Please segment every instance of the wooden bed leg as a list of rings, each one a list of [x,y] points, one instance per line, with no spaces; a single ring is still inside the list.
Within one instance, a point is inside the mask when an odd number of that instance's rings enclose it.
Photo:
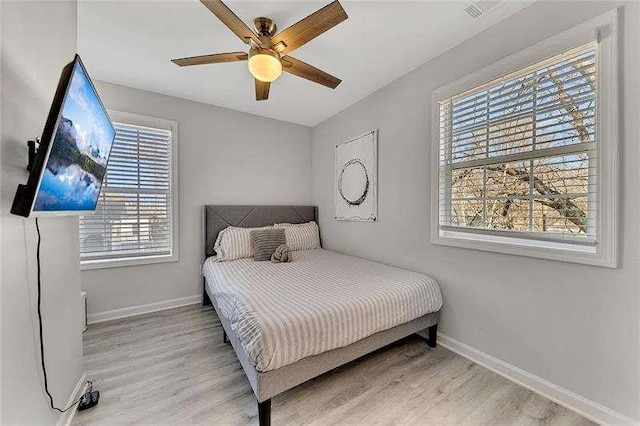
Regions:
[[[436,324],[431,326],[428,329],[428,334],[427,345],[430,347],[436,347],[437,333],[437,329],[438,325]]]
[[[258,408],[259,426],[271,426],[271,398],[262,402],[258,402]]]

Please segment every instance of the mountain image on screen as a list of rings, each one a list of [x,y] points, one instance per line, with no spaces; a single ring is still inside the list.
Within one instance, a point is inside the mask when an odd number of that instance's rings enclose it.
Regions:
[[[35,200],[34,211],[55,211],[94,210],[105,173],[108,159],[115,132],[83,68],[78,63],[74,69],[73,74],[48,159],[41,178],[40,189]]]

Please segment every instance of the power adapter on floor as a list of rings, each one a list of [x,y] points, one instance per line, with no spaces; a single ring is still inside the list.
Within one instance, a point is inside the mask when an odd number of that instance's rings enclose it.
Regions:
[[[93,391],[93,387],[94,386],[90,385],[89,390],[85,392],[80,401],[78,405],[78,411],[82,411],[93,407],[98,404],[99,400],[99,395],[100,397],[99,391]]]

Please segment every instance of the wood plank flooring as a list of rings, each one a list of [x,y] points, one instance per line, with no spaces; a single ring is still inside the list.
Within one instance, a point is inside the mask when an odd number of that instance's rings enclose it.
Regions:
[[[231,347],[223,343],[221,324],[211,307],[191,306],[90,326],[84,335],[84,368],[101,393],[99,406],[77,414],[73,422],[78,425],[148,424],[257,424],[257,405],[249,385]],[[324,424],[458,424],[579,425],[592,423],[571,412],[441,347],[430,349],[422,339],[411,336],[389,347],[380,350],[275,397],[272,402],[272,421],[273,425]]]

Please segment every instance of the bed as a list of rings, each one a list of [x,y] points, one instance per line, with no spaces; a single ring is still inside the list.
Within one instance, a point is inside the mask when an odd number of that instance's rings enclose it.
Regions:
[[[258,402],[258,418],[261,426],[270,424],[271,398],[306,381],[414,333],[426,336],[428,346],[434,347],[442,299],[438,285],[430,278],[424,275],[321,249],[294,251],[292,263],[276,264],[245,259],[217,263],[213,246],[219,232],[228,226],[257,227],[281,223],[302,223],[317,219],[317,208],[313,206],[236,206],[210,205],[204,207],[205,257],[203,264],[203,303],[212,304],[223,326],[225,341],[231,344],[243,368]]]

